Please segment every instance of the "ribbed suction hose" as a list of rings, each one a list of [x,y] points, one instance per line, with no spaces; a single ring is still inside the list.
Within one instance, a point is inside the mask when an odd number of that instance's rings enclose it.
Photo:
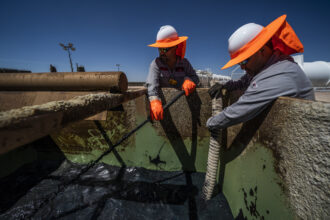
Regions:
[[[220,134],[221,136],[221,129],[219,129],[211,132],[209,148],[207,166],[206,174],[202,192],[203,192],[203,197],[206,201],[207,200],[211,199],[213,193],[214,187],[216,183],[216,179],[218,171],[218,162],[220,157],[223,152],[220,141],[221,141]],[[218,99],[213,99],[212,102],[212,117],[222,111],[222,99],[220,98]]]

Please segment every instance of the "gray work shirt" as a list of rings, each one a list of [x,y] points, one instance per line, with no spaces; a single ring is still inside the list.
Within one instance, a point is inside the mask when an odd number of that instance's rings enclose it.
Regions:
[[[215,116],[208,119],[206,126],[210,129],[214,129],[225,128],[229,126],[248,121],[256,116],[260,113],[277,98],[281,96],[284,96],[315,100],[314,90],[310,81],[306,76],[302,69],[291,59],[281,59],[275,55],[269,60],[272,62],[252,79],[250,84],[244,94],[240,97],[238,101],[234,103]]]
[[[182,59],[178,56],[174,69],[170,69],[167,64],[163,63],[161,59],[158,57],[152,61],[149,68],[149,73],[147,78],[146,83],[148,90],[148,95],[150,101],[154,99],[160,99],[159,92],[159,87],[169,87],[174,88],[181,89],[184,80],[188,79],[192,81],[197,85],[199,84],[199,79],[195,71],[192,67],[189,61],[185,58]],[[171,79],[177,81],[177,85],[171,85],[169,81]]]
[[[224,84],[223,88],[227,89],[227,91],[229,91],[240,90],[245,91],[249,85],[253,77],[250,75],[246,73],[238,80],[230,80]]]

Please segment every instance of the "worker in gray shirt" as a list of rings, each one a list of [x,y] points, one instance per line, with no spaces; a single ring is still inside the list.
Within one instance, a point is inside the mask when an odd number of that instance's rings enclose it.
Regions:
[[[238,80],[230,80],[225,83],[226,84],[221,84],[217,82],[208,90],[208,92],[212,99],[215,98],[217,99],[223,96],[223,94],[236,90],[238,90],[245,91],[249,85],[253,77],[250,75],[246,73]]]
[[[296,64],[290,55],[299,52],[303,52],[303,46],[293,30],[286,20],[286,15],[283,15],[265,27],[254,23],[250,23],[242,26],[233,33],[227,42],[229,43],[228,50],[232,59],[221,69],[225,69],[237,64],[250,76],[251,80],[245,80],[246,86],[240,85],[240,87],[246,87],[244,94],[234,103],[215,116],[208,119],[207,126],[210,130],[222,128],[250,120],[260,113],[275,100],[281,96],[286,96],[311,100],[315,100],[314,90],[310,81],[306,76],[302,69]],[[210,96],[216,96],[223,87],[218,85],[210,89]]]
[[[160,94],[160,87],[170,87],[184,90],[186,96],[190,95],[195,89],[199,82],[199,79],[188,60],[184,58],[186,46],[186,40],[189,38],[185,36],[179,37],[176,30],[171,25],[165,25],[160,28],[157,35],[157,39],[154,44],[148,45],[151,47],[157,47],[159,52],[159,56],[151,62],[146,83],[148,90],[148,96],[150,103],[150,116],[152,120],[163,120],[163,109]]]

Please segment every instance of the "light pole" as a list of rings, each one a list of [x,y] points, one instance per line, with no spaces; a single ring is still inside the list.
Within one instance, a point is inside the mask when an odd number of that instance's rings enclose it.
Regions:
[[[71,72],[73,72],[73,68],[72,63],[70,50],[73,51],[77,50],[74,48],[72,43],[68,43],[68,45],[65,45],[61,43],[58,44],[62,47],[63,47],[64,50],[68,51],[69,59],[70,60]]]
[[[118,69],[118,73],[119,71],[120,64],[116,64],[116,65]]]

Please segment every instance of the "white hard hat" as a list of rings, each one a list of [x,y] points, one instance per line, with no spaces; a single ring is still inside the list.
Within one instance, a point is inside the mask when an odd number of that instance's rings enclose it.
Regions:
[[[156,40],[161,40],[173,38],[178,38],[178,34],[174,27],[170,25],[166,25],[159,28],[161,29],[158,31]]]
[[[277,48],[284,54],[288,55],[299,52],[303,52],[303,46],[302,44],[293,30],[286,20],[286,15],[282,15],[269,24],[265,27],[254,23],[245,24],[235,31],[230,37],[228,41],[228,48],[230,55],[230,60],[220,69],[225,69],[237,64],[247,59],[253,55],[259,50],[270,40],[274,38],[281,44]],[[274,49],[277,46],[273,43]],[[279,36],[274,35],[278,34]]]
[[[230,37],[228,41],[228,50],[230,54],[233,54],[253,39],[262,31],[263,27],[263,26],[253,23],[249,23],[242,26],[233,33]]]
[[[147,46],[154,47],[163,48],[168,47],[172,47],[177,45],[187,40],[189,38],[186,36],[178,36],[178,34],[174,27],[170,25],[163,25],[165,26],[161,26],[157,34],[156,41],[155,43],[149,45]]]

